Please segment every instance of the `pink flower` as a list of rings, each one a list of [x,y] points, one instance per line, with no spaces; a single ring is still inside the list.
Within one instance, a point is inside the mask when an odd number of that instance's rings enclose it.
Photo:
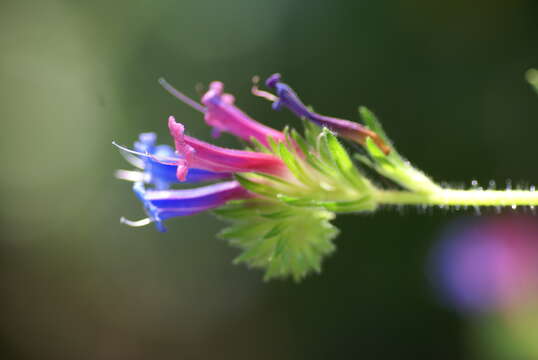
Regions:
[[[210,83],[209,89],[203,96],[201,100],[203,106],[185,95],[161,78],[159,82],[168,92],[187,105],[204,114],[204,118],[207,124],[213,127],[213,136],[218,137],[221,132],[228,132],[244,140],[249,141],[254,138],[264,145],[269,146],[267,138],[271,137],[277,142],[281,142],[285,141],[285,135],[281,132],[258,122],[253,119],[234,105],[235,98],[232,94],[223,93],[224,86],[222,82],[216,81]]]
[[[229,132],[249,142],[252,137],[268,147],[267,137],[272,137],[275,141],[280,142],[286,141],[283,133],[260,123],[254,120],[234,105],[235,98],[232,94],[223,93],[224,86],[222,82],[215,81],[210,84],[209,89],[202,98],[202,104],[206,105],[205,122],[214,128],[214,136],[218,136],[222,132]]]
[[[175,142],[176,151],[180,157],[177,164],[177,176],[180,181],[185,181],[188,171],[190,167],[217,172],[259,172],[282,177],[288,177],[289,171],[283,162],[277,157],[270,154],[239,150],[228,149],[216,146],[210,144],[184,134],[184,126],[176,122],[174,117],[170,115],[168,124],[170,132]]]

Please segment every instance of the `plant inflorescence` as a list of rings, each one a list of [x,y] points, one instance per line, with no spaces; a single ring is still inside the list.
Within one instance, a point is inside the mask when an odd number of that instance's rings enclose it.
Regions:
[[[302,120],[304,130],[300,133],[290,126],[280,131],[257,122],[235,106],[233,96],[224,92],[222,82],[212,82],[199,103],[189,98],[162,79],[161,85],[180,100],[202,113],[207,124],[212,127],[213,136],[228,132],[247,142],[248,148],[241,150],[222,148],[186,135],[184,126],[170,116],[167,123],[175,146],[158,145],[155,133],[142,133],[131,149],[116,144],[124,156],[138,170],[117,170],[116,177],[134,182],[133,189],[148,217],[138,221],[121,220],[132,227],[154,223],[159,231],[166,231],[163,222],[170,218],[189,215],[210,210],[231,224],[218,235],[242,250],[234,262],[264,269],[266,279],[291,276],[298,281],[311,272],[320,272],[323,258],[335,250],[333,241],[339,231],[329,222],[338,214],[374,212],[382,205],[409,205],[451,207],[513,207],[538,205],[538,194],[533,186],[526,190],[507,190],[483,189],[476,185],[466,191],[439,185],[400,155],[385,133],[374,113],[364,107],[358,108],[362,123],[321,115],[305,105],[291,87],[282,82],[280,74],[273,74],[265,83],[269,90],[260,90],[255,82],[251,92],[270,101],[274,110],[286,108]],[[187,189],[172,189],[175,183],[209,183]],[[532,70],[526,74],[530,83],[538,87],[538,71]],[[356,149],[351,156],[342,142],[353,144]],[[387,179],[390,186],[380,184],[374,177]]]

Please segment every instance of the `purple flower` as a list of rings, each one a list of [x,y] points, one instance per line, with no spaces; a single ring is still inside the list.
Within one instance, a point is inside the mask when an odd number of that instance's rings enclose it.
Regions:
[[[168,123],[170,132],[174,139],[177,153],[180,157],[176,164],[177,166],[177,176],[180,181],[186,179],[188,173],[192,167],[219,173],[224,172],[236,173],[237,172],[259,172],[273,175],[283,177],[289,176],[289,171],[284,163],[277,157],[271,154],[229,149],[218,147],[189,136],[184,134],[184,126],[176,122],[174,117],[171,116]]]
[[[465,311],[481,312],[495,310],[514,304],[520,304],[535,296],[538,290],[538,265],[536,261],[538,254],[538,228],[534,218],[514,217],[498,217],[469,221],[452,227],[444,235],[432,254],[432,265],[433,280],[444,300]]]
[[[224,85],[222,82],[216,81],[210,83],[209,89],[202,97],[201,102],[205,107],[199,104],[174,88],[163,79],[158,80],[164,88],[178,99],[197,110],[204,113],[204,118],[207,124],[213,127],[212,135],[217,138],[221,132],[228,132],[244,140],[249,141],[254,138],[264,145],[269,146],[267,138],[272,137],[275,141],[280,142],[285,141],[285,135],[281,132],[257,122],[234,105],[235,99],[232,94],[223,93]]]
[[[175,217],[192,215],[219,207],[231,200],[245,199],[254,196],[239,185],[238,181],[228,181],[192,189],[172,190],[146,190],[141,182],[134,183],[133,190],[138,198],[143,204],[149,218],[134,222],[122,218],[122,222],[132,226],[143,226],[154,222],[158,230],[164,232],[166,229],[163,224],[164,220]]]
[[[305,106],[298,96],[290,86],[281,82],[281,74],[272,74],[266,81],[266,85],[276,91],[276,98],[272,106],[274,110],[280,110],[283,106],[286,107],[297,116],[302,118],[306,118],[320,126],[328,128],[343,137],[361,144],[364,144],[367,137],[371,138],[381,150],[387,154],[391,151],[385,142],[376,133],[358,123],[347,120],[321,115],[312,111]]]
[[[135,171],[119,170],[116,174],[119,178],[132,181],[140,181],[153,184],[155,188],[163,190],[169,188],[171,184],[178,183],[177,175],[177,165],[172,164],[180,159],[170,145],[156,145],[157,138],[156,133],[140,133],[139,140],[134,143],[134,152],[125,153],[126,159],[133,165],[144,172]],[[194,168],[190,170],[184,182],[193,183],[226,179],[231,179],[231,173],[218,173]],[[160,158],[164,162],[159,162]]]

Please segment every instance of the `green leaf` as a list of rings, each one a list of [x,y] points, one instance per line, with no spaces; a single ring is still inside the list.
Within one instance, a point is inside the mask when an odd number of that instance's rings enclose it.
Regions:
[[[297,160],[296,155],[292,154],[285,144],[280,143],[278,147],[278,153],[280,157],[284,162],[288,168],[297,179],[302,182],[309,185],[313,184],[312,180],[308,177],[304,169]]]
[[[280,277],[293,277],[297,282],[310,273],[320,271],[322,259],[336,249],[332,241],[339,231],[328,222],[334,218],[334,214],[319,208],[303,208],[291,207],[283,203],[277,203],[269,201],[266,204],[270,212],[263,211],[262,201],[256,211],[245,212],[243,218],[237,219],[226,229],[219,234],[220,237],[227,240],[233,245],[240,248],[242,252],[234,261],[234,263],[243,263],[251,267],[265,269],[265,280]],[[249,201],[242,204],[233,204],[234,209],[241,206],[249,207]]]
[[[375,209],[376,205],[372,200],[371,196],[366,195],[358,200],[348,201],[340,201],[324,202],[320,202],[319,205],[330,211],[341,213],[350,212],[368,211],[372,211]]]
[[[328,142],[328,136],[331,132],[327,128],[323,128],[321,135],[318,138],[317,146],[317,150],[319,154],[319,156],[322,161],[330,164],[333,163],[333,158],[329,149]]]
[[[314,148],[316,147],[317,139],[322,130],[321,127],[318,126],[310,121],[307,120],[303,118],[303,125],[304,129],[305,139],[307,143],[310,147]]]
[[[303,153],[303,154],[307,154],[309,151],[308,146],[304,138],[294,129],[292,129],[291,132],[291,136],[292,138],[299,147]]]
[[[246,189],[250,191],[258,194],[267,196],[272,197],[276,196],[277,193],[274,188],[251,180],[244,175],[237,173],[235,175],[236,180]]]
[[[278,147],[279,143],[277,143],[273,137],[269,136],[268,138],[267,136],[268,145],[269,143],[270,148],[274,154],[278,154]]]
[[[253,177],[263,178],[269,181],[274,182],[278,184],[289,186],[294,186],[293,184],[286,180],[279,177],[274,176],[269,174],[261,173],[255,173]]]
[[[263,237],[263,239],[269,239],[279,235],[284,231],[285,227],[285,223],[283,222],[277,222],[276,225],[271,228]]]
[[[375,165],[368,157],[361,154],[355,153],[353,156],[354,158],[370,168],[375,170]]]
[[[268,153],[272,153],[271,150],[264,145],[257,139],[254,137],[250,137],[250,139],[249,139],[256,152]]]
[[[328,132],[326,135],[327,139],[327,144],[328,148],[337,167],[342,175],[353,185],[362,190],[363,189],[369,188],[369,183],[367,179],[359,173],[349,156],[344,148],[337,139],[332,133]]]
[[[384,131],[381,124],[373,112],[372,112],[367,108],[363,106],[359,108],[359,112],[362,119],[369,129],[373,131],[379,135],[386,144],[392,147],[392,143]]]
[[[392,164],[385,153],[380,149],[370,137],[369,136],[366,140],[366,149],[371,157],[373,158],[375,162],[379,163],[381,165],[388,166],[392,166]]]
[[[282,194],[278,194],[277,199],[291,206],[304,207],[318,207],[318,201],[314,199],[302,197],[295,197],[289,196]]]
[[[287,209],[284,210],[283,210],[267,213],[261,213],[260,216],[265,218],[272,219],[284,219],[293,216],[293,211],[291,211]]]

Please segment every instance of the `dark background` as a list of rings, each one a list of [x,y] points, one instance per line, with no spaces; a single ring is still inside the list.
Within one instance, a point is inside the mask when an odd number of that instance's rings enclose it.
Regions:
[[[468,319],[440,305],[429,283],[425,264],[429,249],[443,228],[455,218],[473,213],[448,213],[437,209],[423,214],[411,207],[402,214],[388,208],[373,215],[341,216],[335,222],[342,232],[336,243],[339,250],[324,262],[323,272],[295,285],[292,281],[263,282],[261,272],[230,264],[238,252],[214,236],[223,225],[208,214],[168,221],[169,233],[160,235],[153,227],[134,229],[119,225],[119,217],[142,218],[143,212],[127,184],[112,178],[113,170],[128,166],[109,142],[131,143],[140,132],[154,130],[169,143],[165,120],[171,113],[188,126],[190,133],[209,140],[209,132],[200,115],[168,95],[156,83],[160,75],[196,98],[195,84],[222,79],[241,107],[261,121],[278,128],[299,122],[286,112],[273,113],[268,103],[249,94],[251,76],[278,72],[319,112],[357,120],[357,105],[366,105],[378,114],[401,153],[435,178],[452,184],[512,179],[515,185],[538,180],[535,139],[538,128],[538,98],[524,79],[525,70],[538,65],[538,3],[532,0],[416,1],[283,1],[38,1],[0,0],[0,102],[2,170],[0,238],[0,359],[348,359],[462,359],[469,358]],[[227,134],[216,142],[226,146],[238,146]]]

